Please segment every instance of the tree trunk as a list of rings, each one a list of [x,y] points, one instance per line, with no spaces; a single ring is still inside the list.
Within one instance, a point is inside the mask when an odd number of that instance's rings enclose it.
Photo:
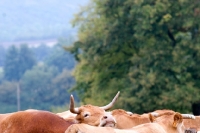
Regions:
[[[18,81],[17,84],[17,110],[20,111],[20,86]]]
[[[193,103],[192,105],[192,109],[193,115],[200,115],[200,102],[196,102],[198,103]]]

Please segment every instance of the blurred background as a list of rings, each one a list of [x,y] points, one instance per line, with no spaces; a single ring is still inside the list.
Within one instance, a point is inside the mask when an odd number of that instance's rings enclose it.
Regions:
[[[82,104],[91,104],[101,106],[109,103],[117,92],[120,91],[120,96],[114,108],[119,108],[138,113],[143,113],[153,111],[157,109],[170,109],[184,113],[192,113],[196,115],[200,115],[200,69],[199,65],[200,61],[200,0],[180,0],[176,1],[168,0],[76,0],[53,0],[49,1],[45,0],[20,0],[16,2],[13,0],[1,0],[0,3],[0,72],[0,112],[3,113],[31,108],[47,110],[55,112],[63,111],[68,109],[69,98],[70,94],[74,94],[78,106]]]
[[[63,49],[63,46],[67,46],[71,45],[77,37],[77,28],[72,26],[71,21],[75,13],[79,11],[89,0],[72,0],[74,1],[66,0],[21,0],[17,1],[13,0],[0,0],[0,30],[1,28],[0,37],[0,106],[1,104],[0,112],[2,113],[11,112],[19,110],[24,110],[29,108],[49,110],[56,110],[60,107],[66,110],[70,99],[70,94],[74,94],[77,101],[79,101],[79,99],[74,92],[68,92],[68,90],[76,83],[72,75],[72,71],[76,64],[73,54]]]

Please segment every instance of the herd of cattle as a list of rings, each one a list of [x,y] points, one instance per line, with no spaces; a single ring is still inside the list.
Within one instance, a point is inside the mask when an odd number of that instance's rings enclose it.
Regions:
[[[119,95],[119,91],[112,101],[107,105],[102,107],[90,105],[83,105],[76,108],[74,104],[74,99],[71,94],[70,101],[70,110],[56,114],[48,111],[29,109],[27,110],[4,114],[0,114],[0,133],[200,133],[200,116],[195,116],[191,114],[183,114],[170,110],[165,109],[161,110],[156,110],[153,112],[146,113],[141,115],[132,113],[121,109],[117,109],[109,111],[112,107],[116,101]]]

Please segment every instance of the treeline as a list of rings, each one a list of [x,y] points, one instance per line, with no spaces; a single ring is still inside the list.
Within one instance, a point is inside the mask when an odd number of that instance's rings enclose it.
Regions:
[[[200,59],[200,2],[196,0],[193,1],[189,0],[173,1],[147,0],[91,0],[91,4],[84,8],[78,13],[74,19],[74,25],[79,27],[78,40],[68,50],[74,53],[79,62],[75,70],[76,85],[74,89],[80,92],[81,101],[97,105],[104,105],[110,101],[117,91],[121,91],[120,97],[117,102],[116,108],[122,108],[133,112],[142,113],[165,108],[187,113],[192,111],[192,106],[200,102],[200,69],[199,65]]]
[[[43,44],[37,47],[30,47],[26,44],[22,44],[18,46],[11,46],[7,48],[1,47],[0,52],[0,106],[1,104],[0,112],[2,113],[11,112],[19,110],[23,110],[31,108],[37,109],[50,110],[52,111],[60,107],[67,108],[71,92],[69,94],[69,89],[73,86],[75,82],[73,77],[71,75],[72,70],[75,66],[76,62],[72,54],[64,50],[63,46],[69,45],[73,42],[63,38],[57,44],[52,47],[48,47],[47,45]],[[71,93],[74,94],[77,101],[76,93]]]

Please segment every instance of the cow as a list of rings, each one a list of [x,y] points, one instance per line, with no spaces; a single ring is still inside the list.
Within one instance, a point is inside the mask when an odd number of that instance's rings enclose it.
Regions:
[[[75,118],[77,114],[74,114],[69,111],[71,110],[69,110],[59,113],[57,113],[55,114],[61,117],[67,121],[69,122],[76,123],[77,123],[76,119]]]
[[[67,128],[74,123],[68,122],[66,121],[61,117],[53,113],[48,111],[36,110],[24,110],[26,111],[21,111],[5,114],[1,114],[0,117],[0,133],[64,133]]]
[[[111,114],[104,111],[109,109],[113,106],[116,101],[118,97],[120,92],[117,93],[117,94],[112,101],[112,102],[105,106],[101,107],[90,105],[84,105],[78,108],[74,108],[74,100],[73,95],[71,95],[70,100],[70,112],[76,114],[76,115],[72,122],[72,120],[66,120],[52,112],[40,110],[30,109],[24,111],[20,111],[6,114],[0,114],[0,133],[64,133],[67,128],[71,125],[75,123],[84,123],[89,124],[95,126],[114,126],[116,122],[115,121]]]
[[[66,111],[58,113],[55,114],[57,115],[67,120],[67,119],[71,118],[74,119],[75,118],[77,114],[71,113],[71,111],[69,110]]]
[[[149,114],[151,118],[149,118],[153,121],[151,122],[159,123],[165,130],[166,131],[170,132],[171,133],[176,132],[173,127],[176,127],[178,132],[179,133],[185,132],[188,128],[184,125],[184,120],[195,119],[195,116],[194,115],[186,114],[181,114],[177,112],[169,111],[171,112],[164,112],[164,113],[159,115],[159,117],[156,117],[150,114]],[[173,118],[173,125],[172,122],[169,120],[172,120],[172,116]],[[171,125],[173,126],[170,126]]]
[[[161,110],[156,110],[152,112],[150,112],[151,114],[152,115],[156,117],[160,115],[161,117],[162,114],[169,113],[175,113],[175,111],[168,109],[159,109]]]
[[[132,130],[126,130],[128,131],[124,130],[117,129],[110,127],[97,127],[86,124],[73,124],[73,126],[71,126],[64,132],[66,133],[136,133],[131,131]]]
[[[199,132],[200,133],[200,116],[195,116],[195,119],[194,120],[190,119],[184,119],[183,122],[184,126],[189,129],[191,128]],[[175,113],[175,111],[166,109],[162,109],[164,110],[155,110],[153,113],[155,117],[158,117],[164,115],[162,114],[171,113]]]
[[[185,132],[185,128],[182,123],[183,121],[183,119],[192,119],[195,117],[192,115],[183,115],[177,112],[174,114],[172,114],[164,115],[160,117],[156,118],[156,122],[151,123],[147,123],[136,126],[132,128],[126,129],[116,129],[109,127],[96,127],[84,124],[74,124],[69,127],[65,132],[66,133],[105,133],[148,133],[183,133]],[[151,117],[153,117],[152,115]]]
[[[126,129],[131,128],[138,125],[146,123],[150,123],[151,121],[149,117],[149,114],[141,114],[143,115],[135,114],[131,113],[126,111],[122,109],[116,109],[111,111],[111,115],[115,118],[116,122],[116,123],[115,127],[119,129]]]
[[[75,123],[83,123],[88,124],[94,126],[109,126],[114,127],[116,123],[116,122],[113,116],[108,112],[105,111],[109,110],[113,106],[117,99],[120,93],[121,92],[118,92],[111,102],[108,105],[101,107],[88,104],[87,105],[83,105],[79,107],[75,108],[74,100],[73,95],[71,95],[70,100],[70,104],[69,111],[67,111],[60,113],[58,113],[56,114],[62,117],[67,121],[71,121]]]

